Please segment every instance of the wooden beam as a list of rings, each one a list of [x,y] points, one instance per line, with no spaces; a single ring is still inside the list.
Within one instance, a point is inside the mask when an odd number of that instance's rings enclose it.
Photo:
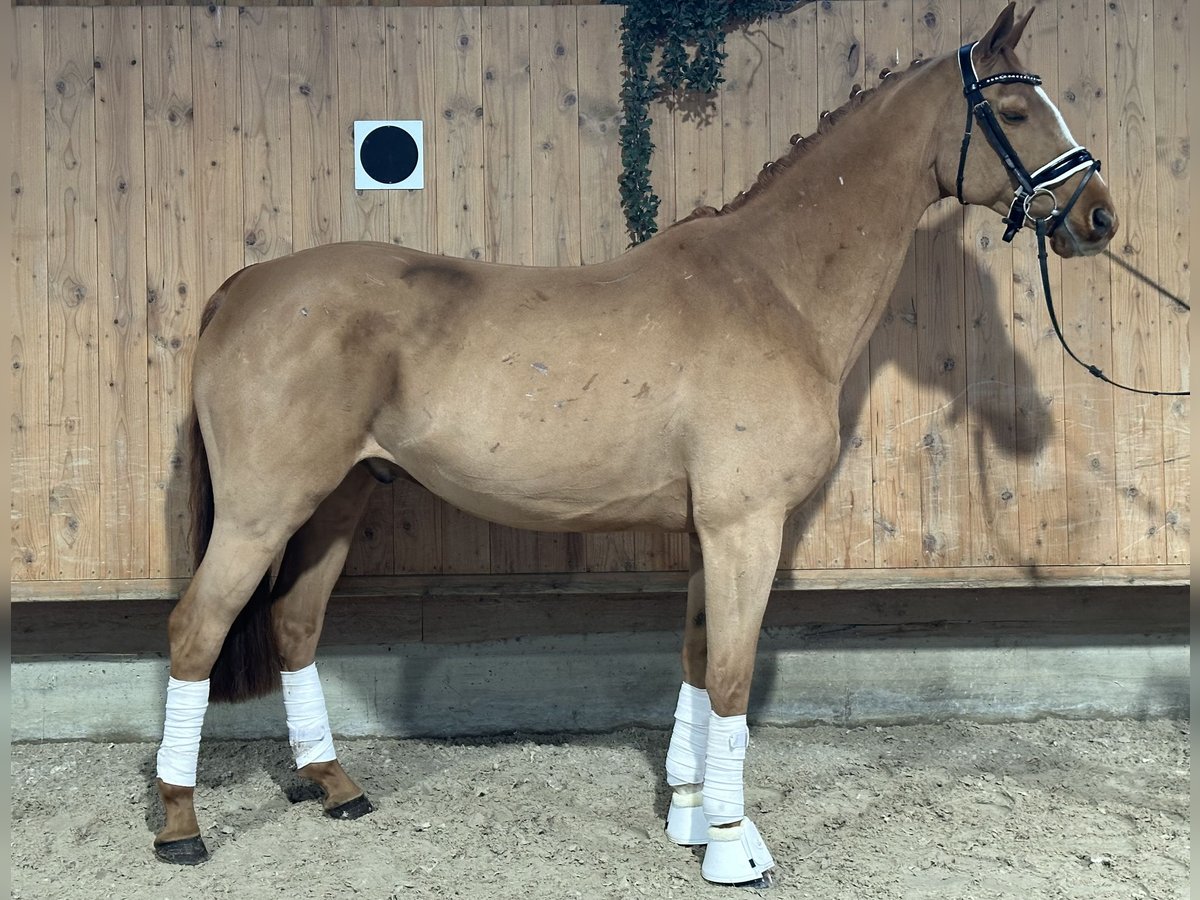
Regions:
[[[1056,641],[1085,638],[1092,644],[1126,643],[1139,635],[1174,635],[1185,638],[1189,625],[1187,589],[1182,587],[1115,587],[1014,590],[1003,588],[892,591],[779,591],[772,596],[763,625],[768,633],[791,628],[800,639],[844,646],[856,638],[875,646],[883,638],[935,637],[957,646],[1002,645],[1008,640]],[[321,639],[321,654],[337,647],[389,647],[400,644],[460,644],[565,635],[680,633],[684,614],[684,597],[676,591],[640,594],[504,596],[434,596],[394,598],[340,596],[330,605]],[[100,602],[18,603],[12,610],[11,636],[13,657],[148,653],[167,654],[167,622],[174,603],[165,599]]]
[[[1189,565],[1101,566],[1061,566],[1037,567],[966,567],[887,569],[791,570],[778,572],[774,584],[775,591],[805,591],[941,590],[952,589],[1185,586],[1191,583]],[[645,572],[641,573],[563,573],[498,575],[342,577],[334,588],[333,598],[490,597],[560,595],[639,595],[686,592],[686,572]],[[152,600],[177,598],[189,580],[168,578],[18,582],[11,584],[13,603],[94,600]]]

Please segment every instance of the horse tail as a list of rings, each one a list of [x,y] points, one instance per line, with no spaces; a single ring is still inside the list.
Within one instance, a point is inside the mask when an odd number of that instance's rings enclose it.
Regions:
[[[210,675],[209,699],[213,702],[240,702],[272,693],[280,687],[279,663],[271,620],[272,593],[268,571],[230,628]],[[213,527],[215,510],[210,468],[194,401],[190,413],[191,460],[191,508],[193,516],[193,539],[194,563],[197,569],[207,550]],[[200,335],[204,332],[224,300],[231,284],[244,269],[229,278],[211,297],[202,313]]]

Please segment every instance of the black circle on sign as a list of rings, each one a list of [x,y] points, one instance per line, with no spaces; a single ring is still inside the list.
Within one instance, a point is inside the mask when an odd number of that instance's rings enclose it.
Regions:
[[[390,125],[374,128],[364,139],[360,148],[360,158],[363,169],[375,181],[384,184],[396,184],[408,178],[417,167],[419,151],[415,141],[405,129]]]

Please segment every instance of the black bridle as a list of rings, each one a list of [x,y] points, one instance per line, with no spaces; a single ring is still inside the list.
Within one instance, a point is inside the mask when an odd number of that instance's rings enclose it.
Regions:
[[[1049,314],[1055,332],[1066,353],[1095,377],[1115,387],[1136,393],[1160,396],[1190,396],[1190,391],[1163,391],[1139,389],[1115,382],[1098,367],[1081,360],[1067,343],[1054,308],[1049,281],[1046,239],[1064,222],[1093,175],[1100,170],[1101,163],[1081,146],[1075,146],[1030,174],[1004,133],[989,102],[983,97],[982,89],[996,84],[1021,83],[1037,86],[1042,83],[1038,76],[1030,73],[1006,72],[979,79],[972,60],[973,43],[959,48],[958,61],[968,107],[956,182],[956,194],[960,203],[965,203],[962,194],[965,166],[974,124],[977,120],[989,143],[1017,186],[1009,211],[1003,220],[1006,226],[1003,241],[1011,242],[1016,233],[1028,223],[1033,223],[1038,243],[1038,255],[1043,289]],[[1080,172],[1085,173],[1066,204],[1060,208],[1053,188]],[[1035,216],[1032,207],[1039,194],[1048,197],[1051,203],[1051,211],[1045,216]]]

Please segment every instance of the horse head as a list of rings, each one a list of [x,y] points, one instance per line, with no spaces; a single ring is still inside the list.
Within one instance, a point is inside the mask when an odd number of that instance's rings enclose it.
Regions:
[[[1023,67],[1015,50],[1033,12],[1032,7],[1019,21],[1014,16],[1015,3],[1009,3],[982,39],[959,50],[957,71],[962,83],[967,110],[965,134],[947,132],[938,150],[938,179],[946,195],[957,195],[961,202],[989,207],[1006,216],[1006,241],[1022,226],[1042,220],[1053,251],[1063,258],[1101,252],[1118,230],[1118,217],[1107,186],[1099,174],[1100,164],[1072,136],[1061,114],[1040,85],[1040,78]],[[972,143],[972,133],[981,138]]]

